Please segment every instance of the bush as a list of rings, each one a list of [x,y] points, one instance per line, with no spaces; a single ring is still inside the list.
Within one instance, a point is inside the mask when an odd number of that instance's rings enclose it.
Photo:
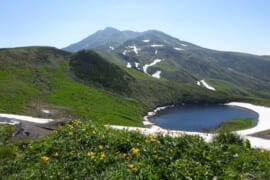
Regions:
[[[215,136],[213,141],[214,143],[227,144],[241,145],[245,145],[245,141],[239,136],[238,135],[233,133],[225,132],[226,133],[221,133],[216,136]]]

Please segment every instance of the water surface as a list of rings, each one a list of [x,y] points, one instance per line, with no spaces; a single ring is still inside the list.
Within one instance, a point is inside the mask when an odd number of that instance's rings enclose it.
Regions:
[[[165,129],[177,130],[194,131],[201,131],[205,129],[217,128],[223,121],[230,120],[236,118],[250,118],[254,119],[254,125],[257,123],[258,115],[257,113],[251,110],[243,108],[232,106],[221,105],[201,106],[193,106],[187,105],[189,106],[178,106],[171,108],[167,109],[163,111],[157,115],[151,118],[152,121],[161,127]]]

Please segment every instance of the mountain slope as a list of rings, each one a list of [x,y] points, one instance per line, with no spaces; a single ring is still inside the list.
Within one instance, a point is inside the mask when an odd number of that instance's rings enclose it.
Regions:
[[[112,94],[83,84],[73,78],[69,65],[70,58],[71,54],[54,48],[46,47],[23,47],[25,48],[3,49],[0,50],[0,113],[10,113],[30,115],[38,117],[61,118],[59,119],[75,117],[86,120],[90,120],[102,123],[136,125],[141,126],[141,118],[146,107],[143,104],[130,99],[126,99],[116,94]],[[42,112],[42,109],[47,109],[51,111],[49,115]]]
[[[138,70],[156,78],[164,78],[169,80],[173,80],[181,82],[188,82],[196,84],[196,82],[204,79],[208,83],[214,85],[217,91],[227,91],[235,93],[239,95],[256,96],[266,98],[270,98],[270,70],[269,72],[270,65],[269,56],[259,56],[241,53],[216,51],[200,47],[191,43],[185,42],[157,30],[151,30],[140,33],[135,36],[127,38],[112,49],[108,50],[108,48],[113,44],[107,44],[105,49],[96,47],[100,55],[117,64]],[[94,34],[96,38],[94,42],[98,44],[102,42],[107,42],[111,39],[104,35],[100,39]],[[117,31],[119,33],[123,35],[125,31]],[[106,30],[101,32],[107,34]]]

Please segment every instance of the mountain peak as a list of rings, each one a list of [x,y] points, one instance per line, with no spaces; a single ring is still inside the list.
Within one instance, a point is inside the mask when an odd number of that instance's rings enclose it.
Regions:
[[[107,27],[102,31],[114,31],[117,32],[115,31],[119,32],[119,30],[113,27]]]

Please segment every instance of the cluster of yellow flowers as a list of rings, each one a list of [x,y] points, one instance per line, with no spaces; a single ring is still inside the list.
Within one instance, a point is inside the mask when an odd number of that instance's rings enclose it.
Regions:
[[[91,158],[89,159],[94,159],[95,155],[95,153],[91,151],[92,152],[88,152],[87,155],[89,157]]]
[[[100,160],[103,160],[106,156],[104,152],[101,152],[100,155]]]
[[[138,170],[138,169],[135,165],[131,164],[129,164],[127,165],[129,169],[133,172],[137,172]]]

